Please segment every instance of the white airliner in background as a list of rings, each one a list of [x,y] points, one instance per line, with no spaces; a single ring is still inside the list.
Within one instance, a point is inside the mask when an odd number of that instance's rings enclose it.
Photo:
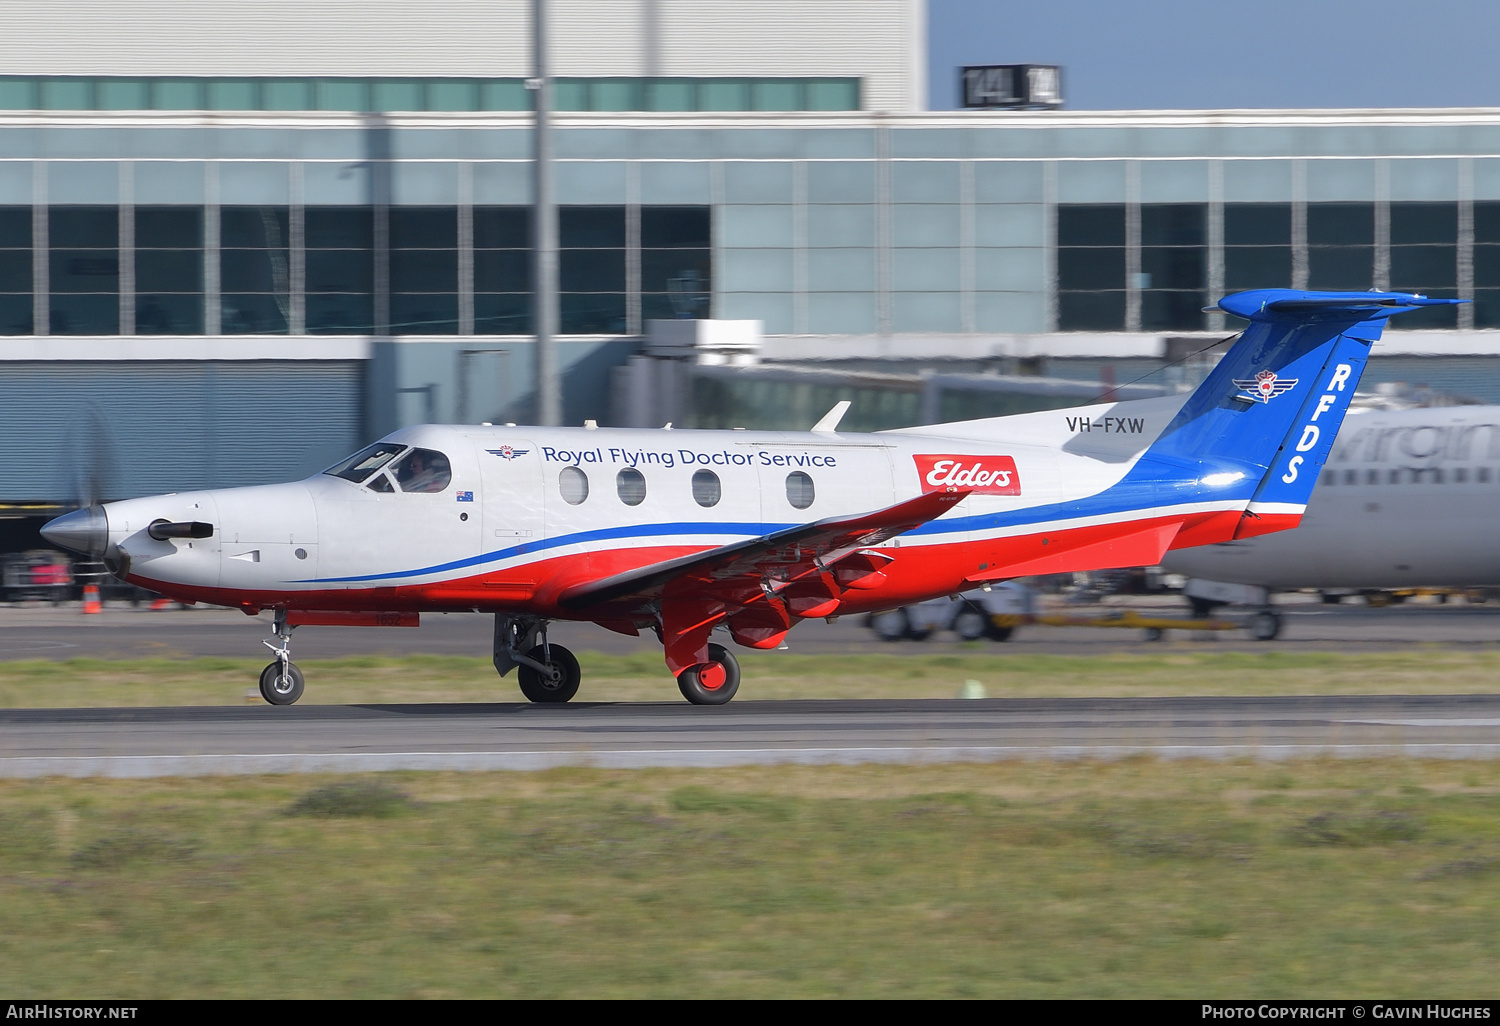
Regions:
[[[1500,585],[1500,547],[1494,544],[1500,497],[1500,406],[1459,406],[1389,411],[1351,410],[1297,530],[1169,552],[1161,563],[1165,569],[1191,577],[1188,594],[1213,597],[1205,582],[1224,582],[1277,590],[1314,588],[1328,591],[1422,587],[1475,587]]]

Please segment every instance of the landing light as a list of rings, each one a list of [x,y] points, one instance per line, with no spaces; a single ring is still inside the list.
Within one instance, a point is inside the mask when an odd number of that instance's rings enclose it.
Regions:
[[[1245,477],[1244,472],[1220,472],[1200,477],[1200,483],[1211,487],[1223,487],[1237,482]]]

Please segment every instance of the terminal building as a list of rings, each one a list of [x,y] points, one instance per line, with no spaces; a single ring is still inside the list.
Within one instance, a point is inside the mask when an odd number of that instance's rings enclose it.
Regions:
[[[1376,352],[1366,382],[1423,386],[1477,401],[1500,402],[1500,110],[1164,112],[926,110],[925,5],[918,0],[553,2],[556,172],[561,252],[559,357],[567,422],[799,427],[846,394],[857,398],[848,427],[882,427],[1185,388],[1236,325],[1202,309],[1226,291],[1268,287],[1407,290],[1474,301],[1398,319]],[[42,515],[75,500],[84,479],[105,497],[281,480],[313,472],[387,431],[415,422],[525,422],[534,416],[530,279],[529,3],[437,0],[419,7],[382,0],[308,6],[257,2],[5,3],[0,84],[0,424],[6,440],[0,496],[11,516]],[[736,321],[687,333],[656,322]]]

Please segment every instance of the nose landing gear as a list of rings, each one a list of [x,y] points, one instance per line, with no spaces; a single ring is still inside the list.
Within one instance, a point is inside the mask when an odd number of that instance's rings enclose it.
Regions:
[[[276,660],[266,666],[259,677],[259,689],[263,698],[271,705],[291,705],[298,701],[304,690],[304,678],[302,672],[291,662],[289,649],[292,627],[288,626],[286,610],[280,609],[274,611],[274,630],[276,642],[262,641],[276,656]]]

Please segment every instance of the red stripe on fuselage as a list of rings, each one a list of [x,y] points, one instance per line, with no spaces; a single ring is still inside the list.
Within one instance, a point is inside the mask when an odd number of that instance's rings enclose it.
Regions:
[[[551,619],[593,619],[587,612],[560,609],[555,600],[566,588],[706,550],[697,546],[655,546],[608,549],[551,557],[485,574],[415,585],[307,590],[240,590],[180,585],[132,574],[128,581],[177,599],[255,610],[278,607],[318,610],[442,611],[446,610],[519,611]],[[885,551],[896,558],[883,571],[887,580],[875,589],[844,592],[837,612],[841,614],[884,609],[967,590],[976,574],[992,581],[1003,578],[1003,567],[1031,564],[1045,556],[1049,566],[1078,570],[1105,569],[1095,565],[1069,566],[1068,550],[1089,548],[1153,528],[1181,525],[1171,547],[1229,541],[1245,523],[1262,529],[1257,534],[1296,525],[1297,516],[1265,513],[1255,521],[1234,510],[1152,517],[1065,529],[1042,530],[1024,535],[930,544],[911,544]]]

